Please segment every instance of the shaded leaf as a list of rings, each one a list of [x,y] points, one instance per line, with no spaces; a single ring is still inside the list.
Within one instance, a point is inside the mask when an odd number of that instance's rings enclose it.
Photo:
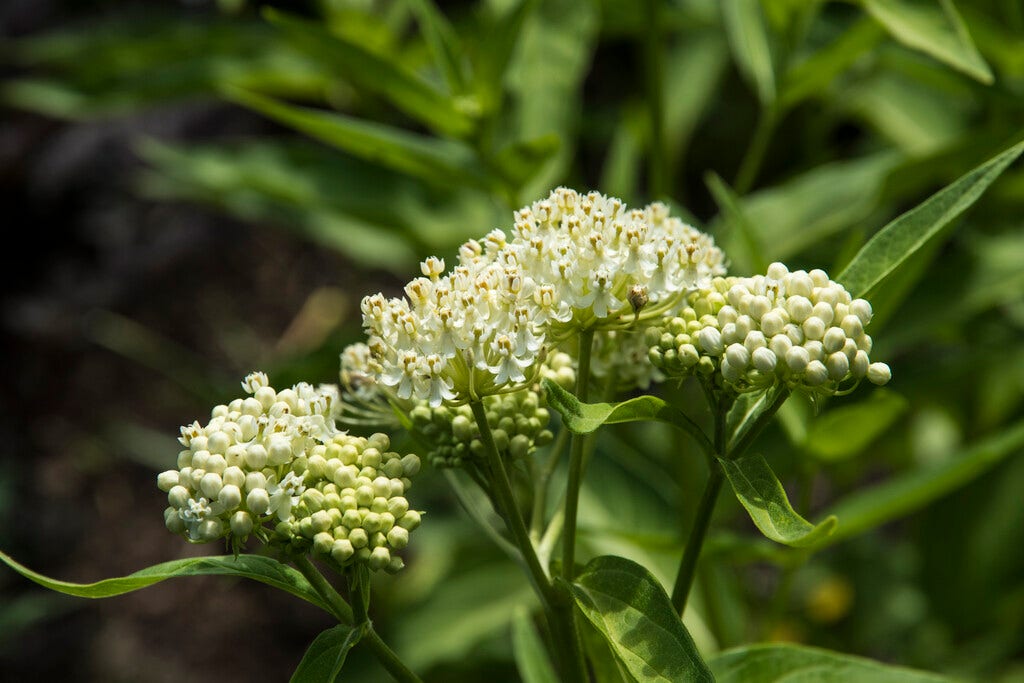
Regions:
[[[727,447],[731,452],[750,431],[756,425],[766,411],[770,410],[775,403],[784,393],[788,395],[789,391],[786,387],[779,385],[774,385],[763,391],[746,392],[739,395],[735,400],[726,417],[726,433],[731,435]]]
[[[755,272],[764,272],[768,264],[765,260],[762,247],[758,239],[757,231],[743,210],[739,198],[736,194],[717,173],[709,172],[705,177],[705,182],[717,205],[720,213],[734,232],[738,235],[747,252],[747,261]]]
[[[860,0],[866,11],[876,20],[897,40],[907,46],[931,56],[983,83],[990,84],[994,79],[990,69],[978,51],[952,1],[944,0],[940,2],[916,2],[909,0]]]
[[[901,418],[909,407],[907,401],[900,395],[883,389],[874,391],[868,399],[855,404],[833,408],[811,421],[803,444],[807,451],[819,458],[828,461],[837,461],[857,455]]]
[[[764,21],[759,0],[721,0],[722,18],[734,59],[739,70],[754,88],[762,105],[770,104],[775,100],[776,91],[774,71],[769,44],[767,28]]]
[[[365,626],[353,627],[346,625],[340,625],[327,629],[317,635],[306,651],[301,661],[290,679],[290,683],[332,683],[337,680],[349,651],[358,643],[365,631]]]
[[[530,617],[529,612],[524,608],[517,609],[512,624],[512,640],[513,650],[518,670],[524,683],[557,683],[558,679],[547,653]]]
[[[939,683],[951,680],[934,674],[879,663],[868,659],[801,645],[783,644],[770,644],[740,647],[720,653],[711,659],[710,666],[718,683],[788,683],[819,681],[833,683],[861,683],[868,680],[874,683]]]
[[[817,525],[812,524],[796,513],[790,504],[785,490],[764,458],[758,455],[734,460],[720,459],[720,463],[738,499],[760,531],[771,540],[794,547],[810,547],[831,534],[837,523],[836,516],[830,516]]]
[[[462,49],[459,39],[448,20],[432,0],[406,0],[417,19],[424,37],[432,52],[435,60],[439,65],[450,90],[460,94],[465,88],[465,80],[461,60]]]
[[[237,88],[228,88],[224,95],[231,101],[259,112],[272,119],[356,156],[417,177],[435,184],[460,183],[483,189],[495,189],[496,181],[483,165],[473,150],[462,143],[423,136],[392,127],[342,114],[292,105]]]
[[[626,670],[638,681],[713,681],[712,676],[661,585],[646,569],[632,561],[611,555],[593,559],[572,584],[572,592],[578,607],[586,618],[602,633]]]
[[[269,22],[282,30],[297,50],[305,53],[360,89],[385,97],[400,110],[439,131],[454,136],[466,136],[474,129],[475,123],[453,99],[416,75],[409,72],[398,62],[386,59],[339,35],[330,33],[322,24],[305,20],[268,8],[263,13]]]
[[[298,571],[270,557],[253,555],[225,556],[212,556],[181,559],[154,565],[129,575],[86,584],[61,581],[44,576],[25,567],[0,550],[0,560],[25,577],[42,586],[61,593],[86,598],[103,598],[116,596],[142,589],[168,579],[191,576],[220,575],[249,578],[285,591],[330,612],[314,589]]]
[[[1018,422],[1001,432],[971,447],[962,453],[942,462],[897,476],[879,485],[856,492],[840,500],[826,512],[843,520],[843,524],[822,545],[830,545],[909,514],[976,479],[1007,457],[1024,449],[1024,422]]]
[[[858,253],[847,267],[836,278],[856,297],[862,297],[878,285],[913,254],[974,203],[1007,167],[1024,152],[1024,142],[1019,142],[966,174],[925,201],[882,228]]]

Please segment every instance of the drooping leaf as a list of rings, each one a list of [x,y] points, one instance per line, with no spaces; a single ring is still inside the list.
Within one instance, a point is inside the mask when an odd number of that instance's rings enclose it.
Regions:
[[[836,526],[837,520],[835,516],[830,516],[817,525],[810,523],[794,511],[784,489],[765,459],[760,454],[735,460],[719,460],[737,498],[760,531],[771,540],[795,547],[807,547],[815,545],[822,539],[830,535]]]
[[[264,10],[264,15],[270,23],[282,30],[297,50],[302,51],[360,89],[384,97],[399,109],[440,132],[457,137],[465,137],[475,128],[475,122],[453,99],[416,75],[407,71],[399,62],[386,59],[339,35],[330,33],[322,24],[305,20],[269,8]]]
[[[814,681],[834,683],[861,683],[867,681],[874,683],[943,683],[951,680],[938,675],[879,663],[868,659],[801,645],[785,644],[763,644],[741,647],[721,652],[711,659],[709,663],[718,683],[810,683]]]
[[[214,575],[233,576],[252,579],[285,591],[305,600],[329,612],[330,610],[305,578],[296,570],[270,557],[253,555],[225,556],[211,556],[176,560],[155,565],[123,577],[113,578],[87,584],[67,582],[50,578],[31,570],[0,551],[0,560],[25,577],[42,586],[61,593],[86,598],[103,598],[116,596],[142,589],[168,579],[191,576]]]
[[[306,651],[298,666],[290,679],[290,683],[333,683],[340,679],[339,675],[348,653],[358,642],[365,632],[365,626],[357,627],[340,625],[327,629],[317,635]]]
[[[512,623],[512,644],[517,667],[524,683],[558,683],[558,678],[527,610],[522,608],[517,610]]]
[[[1019,421],[998,434],[989,438],[942,462],[899,475],[878,485],[855,492],[837,502],[826,512],[841,519],[842,523],[834,534],[824,541],[823,545],[830,545],[909,514],[961,487],[988,471],[1008,456],[1024,449],[1024,422]]]
[[[566,426],[576,434],[588,434],[598,429],[601,425],[643,421],[657,421],[666,423],[682,430],[694,437],[706,452],[710,453],[714,449],[696,424],[687,416],[678,409],[655,396],[643,395],[617,404],[603,403],[582,403],[571,393],[550,380],[545,380],[544,385],[550,405],[560,413]]]
[[[855,297],[862,297],[876,287],[901,264],[977,201],[985,191],[1024,151],[1024,142],[1019,142],[966,174],[925,201],[882,228],[858,253],[847,267],[836,277]]]
[[[762,105],[769,105],[775,100],[776,90],[774,70],[767,31],[759,0],[721,0],[722,17],[731,50],[738,69],[754,88]]]
[[[822,460],[834,462],[857,455],[901,418],[907,409],[909,403],[901,396],[891,391],[879,390],[873,392],[869,398],[859,403],[832,408],[810,422],[803,446],[809,452]]]
[[[427,137],[392,127],[342,114],[293,105],[237,88],[228,88],[224,94],[231,101],[259,112],[272,119],[356,156],[411,175],[435,184],[458,183],[489,190],[496,188],[496,181],[471,148],[459,142]]]
[[[593,559],[572,584],[572,592],[578,607],[585,616],[607,640],[611,648],[625,668],[636,681],[713,681],[711,675],[663,588],[647,570],[632,561],[612,556],[604,556]]]
[[[991,70],[978,51],[963,21],[951,0],[920,2],[909,0],[860,0],[865,10],[897,40],[907,46],[931,56],[983,83],[990,84],[994,80]]]

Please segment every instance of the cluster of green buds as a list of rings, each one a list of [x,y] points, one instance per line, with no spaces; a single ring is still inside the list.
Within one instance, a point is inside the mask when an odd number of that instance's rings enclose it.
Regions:
[[[413,454],[403,456],[389,451],[390,441],[386,434],[378,433],[367,438],[337,434],[328,443],[318,445],[294,461],[292,471],[301,475],[303,487],[296,497],[290,516],[276,525],[272,541],[287,544],[292,551],[301,552],[311,549],[314,556],[336,563],[341,569],[356,562],[365,562],[370,569],[396,572],[404,567],[403,560],[393,553],[407,546],[410,532],[419,526],[422,513],[411,509],[405,495],[420,467],[419,458]]]
[[[665,376],[660,370],[647,361],[650,347],[643,332],[631,329],[599,331],[595,334],[591,363],[592,374],[605,385],[612,384],[609,388],[627,391],[637,389],[646,390],[653,384],[664,380]]]
[[[713,379],[723,387],[738,393],[766,387],[779,382],[811,394],[827,395],[847,392],[864,378],[881,386],[892,376],[886,363],[870,363],[871,339],[864,331],[873,313],[867,300],[852,298],[843,286],[829,279],[823,270],[789,272],[784,264],[772,263],[765,276],[716,278],[710,288],[690,294],[678,315],[647,331],[650,362],[671,377],[698,374]]]
[[[504,394],[488,396],[482,399],[497,450],[507,459],[524,458],[551,441],[553,435],[549,429],[550,415],[541,390],[532,387]],[[460,467],[468,461],[484,459],[484,446],[472,412],[468,405],[432,408],[424,402],[410,412],[413,436],[425,446],[430,463],[437,467]]]
[[[167,529],[197,543],[226,538],[236,552],[252,534],[261,540],[329,556],[341,565],[362,560],[375,569],[400,570],[402,561],[389,553],[406,545],[409,531],[419,524],[419,513],[412,511],[404,497],[419,466],[418,457],[387,452],[389,438],[379,433],[367,439],[350,436],[336,428],[335,417],[339,402],[337,387],[301,384],[276,392],[264,373],[254,372],[241,383],[249,396],[215,407],[206,426],[197,422],[181,428],[178,467],[158,474],[158,487],[167,493],[169,504],[164,514]],[[330,532],[330,548],[322,532]]]

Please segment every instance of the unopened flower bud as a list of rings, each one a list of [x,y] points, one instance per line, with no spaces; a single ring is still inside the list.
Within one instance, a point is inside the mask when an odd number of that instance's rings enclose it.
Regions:
[[[889,382],[891,378],[891,371],[888,365],[880,362],[869,364],[866,375],[869,381],[874,384],[880,386]]]

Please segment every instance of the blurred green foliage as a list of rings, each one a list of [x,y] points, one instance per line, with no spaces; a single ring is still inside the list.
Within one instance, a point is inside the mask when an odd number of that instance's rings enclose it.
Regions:
[[[562,183],[618,195],[630,203],[662,198],[683,207],[728,250],[735,272],[748,272],[776,259],[839,273],[871,235],[909,207],[1019,140],[1024,131],[1024,10],[1018,0],[757,1],[487,0],[442,12],[429,0],[322,0],[305,17],[226,2],[231,16],[126,18],[8,42],[2,56],[22,74],[0,86],[5,103],[60,119],[99,119],[198,101],[235,103],[280,124],[264,134],[189,142],[139,139],[141,193],[163,200],[198,202],[248,221],[271,224],[351,257],[353,267],[411,275],[418,260],[432,253],[449,257],[462,240],[508,224],[511,210]],[[760,539],[736,502],[723,500],[705,565],[686,625],[703,653],[765,639],[787,639],[980,680],[1017,680],[1024,666],[1024,465],[1024,167],[1008,169],[970,211],[948,223],[874,292],[876,355],[894,368],[889,392],[863,392],[814,406],[791,401],[757,447],[788,486],[796,513],[810,519],[839,518],[827,550],[781,549]],[[524,576],[450,503],[441,477],[428,478],[425,494],[436,502],[406,573],[377,590],[378,617],[409,664],[433,680],[475,680],[482,670],[512,673],[513,646],[526,680],[550,680],[528,620],[514,609],[533,600]],[[585,483],[580,521],[584,554],[614,553],[642,563],[666,586],[675,566],[704,480],[704,465],[686,436],[651,423],[605,427]],[[163,370],[186,391],[214,397],[226,386],[215,368],[120,318],[97,318],[95,340]],[[342,341],[359,335],[353,324],[275,359],[285,374],[332,364]],[[791,649],[789,656],[814,668],[818,651]],[[843,660],[852,681],[869,674],[860,660]],[[15,623],[38,606],[13,605],[4,623]],[[357,680],[366,661],[354,651],[346,671]],[[693,387],[669,387],[665,395],[685,404]],[[712,661],[712,668],[729,681],[729,654]],[[610,665],[601,680],[619,680]]]

